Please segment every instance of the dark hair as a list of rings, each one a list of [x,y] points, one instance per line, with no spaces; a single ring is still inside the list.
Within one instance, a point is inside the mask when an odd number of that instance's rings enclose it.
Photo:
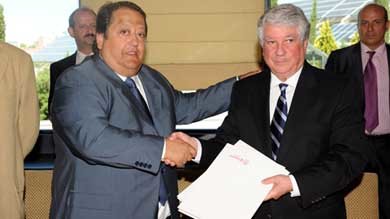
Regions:
[[[72,29],[75,25],[75,18],[74,20],[75,15],[79,12],[89,12],[95,16],[96,16],[96,14],[92,9],[85,7],[81,7],[73,11],[69,17],[68,21],[69,25],[69,27],[72,27]]]
[[[147,35],[147,29],[146,14],[142,9],[142,8],[135,4],[135,3],[127,1],[120,1],[118,2],[108,2],[103,5],[99,10],[97,15],[96,26],[96,33],[99,34],[97,33],[103,34],[105,38],[106,36],[108,27],[109,27],[112,17],[113,12],[114,12],[119,9],[124,8],[130,9],[135,11],[139,13],[143,16],[145,25],[145,38]],[[93,50],[95,54],[99,54],[99,49],[98,49],[96,40],[95,39],[93,46]]]
[[[106,32],[110,24],[112,17],[113,12],[114,12],[119,9],[124,8],[130,9],[135,11],[139,13],[143,16],[145,25],[145,35],[147,35],[147,28],[146,15],[142,8],[135,4],[135,3],[127,1],[120,1],[118,2],[109,2],[103,5],[99,10],[97,16],[96,29],[96,33],[103,33],[105,37],[106,36]]]

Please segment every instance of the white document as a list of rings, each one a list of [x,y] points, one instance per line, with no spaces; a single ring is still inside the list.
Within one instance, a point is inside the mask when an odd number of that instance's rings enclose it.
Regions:
[[[239,141],[234,145],[227,144],[210,166],[202,175],[182,192],[177,196],[180,201],[179,211],[196,219],[213,219],[217,218],[232,219],[250,219],[261,204],[272,187],[272,185],[265,185],[260,182],[264,179],[279,174],[287,175],[290,173],[282,166],[242,141]]]

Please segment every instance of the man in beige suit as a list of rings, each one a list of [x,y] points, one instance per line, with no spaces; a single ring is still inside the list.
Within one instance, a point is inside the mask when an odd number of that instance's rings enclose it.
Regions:
[[[0,42],[0,141],[0,218],[9,219],[13,219],[24,218],[24,206],[23,202],[24,186],[24,171],[23,162],[24,158],[31,150],[37,138],[39,129],[39,110],[35,84],[35,78],[32,61],[30,56],[21,50],[6,43]]]

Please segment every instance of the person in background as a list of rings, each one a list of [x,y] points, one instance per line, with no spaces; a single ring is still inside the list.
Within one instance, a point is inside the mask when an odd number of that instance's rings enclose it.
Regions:
[[[77,46],[77,51],[70,56],[55,62],[50,65],[50,86],[48,103],[49,113],[50,115],[50,108],[53,96],[56,81],[59,76],[69,67],[74,65],[79,64],[88,56],[93,55],[93,44],[95,40],[96,26],[96,14],[93,10],[86,7],[81,7],[72,12],[69,18],[69,23],[68,32],[70,36],[74,38]]]
[[[199,141],[182,133],[174,133],[170,138],[182,140],[202,150],[200,165],[209,165],[221,150],[226,143],[234,144],[240,139],[283,166],[289,171],[291,175],[278,175],[265,179],[261,183],[274,185],[253,218],[257,219],[274,218],[324,219],[333,218],[346,218],[343,189],[361,174],[366,164],[365,149],[366,140],[363,131],[364,123],[360,108],[354,99],[355,94],[351,83],[314,67],[305,61],[305,57],[309,37],[310,25],[302,10],[291,4],[281,4],[267,11],[258,21],[258,35],[264,59],[267,66],[262,73],[238,81],[233,88],[229,112],[222,125],[217,131],[216,138],[208,141]]]
[[[0,192],[0,218],[21,219],[25,218],[24,209],[24,159],[33,148],[39,132],[39,109],[37,97],[33,64],[30,56],[20,49],[6,43],[0,41],[0,91],[1,95],[0,102]]]
[[[205,89],[201,89],[191,93],[183,93],[176,90],[162,74],[143,63],[146,39],[148,31],[145,12],[136,4],[126,1],[103,4],[97,15],[96,42],[95,55],[81,64],[70,68],[58,79],[54,94],[51,117],[53,125],[56,154],[52,187],[52,200],[50,218],[82,218],[86,219],[139,218],[146,219],[165,218],[169,216],[173,219],[179,219],[177,194],[178,190],[175,166],[182,166],[193,158],[196,153],[195,148],[181,140],[171,140],[167,137],[173,132],[177,124],[185,124],[200,120],[227,110],[232,87],[237,78],[231,78]]]
[[[371,150],[370,157],[370,161],[366,171],[373,171],[378,173],[379,179],[379,214],[381,219],[390,218],[390,117],[390,75],[389,71],[390,55],[390,46],[385,43],[385,34],[389,28],[389,24],[387,12],[385,8],[378,4],[372,3],[363,7],[358,14],[358,29],[360,38],[360,42],[345,48],[334,51],[330,54],[325,68],[328,71],[343,76],[349,77],[356,85],[355,100],[363,105],[364,111],[362,114],[365,118],[365,134],[368,136],[369,142],[366,146]]]

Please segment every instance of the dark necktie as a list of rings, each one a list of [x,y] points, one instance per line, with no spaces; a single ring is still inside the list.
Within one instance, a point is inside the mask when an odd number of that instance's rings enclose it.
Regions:
[[[127,77],[125,81],[126,85],[129,87],[132,94],[137,100],[138,104],[145,112],[149,117],[152,121],[152,119],[151,115],[149,111],[146,103],[140,92],[136,86],[134,80],[129,77]],[[161,176],[159,190],[159,202],[164,206],[167,200],[167,193],[163,178],[161,172]],[[164,172],[164,166],[162,166],[161,171],[162,172]]]
[[[132,94],[137,100],[138,102],[138,104],[144,112],[148,115],[149,119],[153,122],[152,117],[149,110],[147,105],[145,101],[140,92],[136,86],[134,80],[129,77],[127,77],[125,81],[126,85],[129,87]]]
[[[372,61],[372,59],[375,53],[375,51],[371,51],[367,52],[369,55],[369,59],[365,68],[364,73],[364,80],[365,102],[365,110],[364,114],[365,120],[365,128],[368,132],[372,132],[373,129],[378,126],[379,121],[378,120],[378,99],[377,78],[377,74],[376,69]]]
[[[286,89],[288,85],[286,84],[280,83],[279,86],[281,93],[277,102],[274,113],[270,128],[271,132],[272,148],[272,155],[275,160],[276,160],[278,152],[280,148],[280,144],[283,133],[283,132],[287,118],[287,104],[286,93]]]

